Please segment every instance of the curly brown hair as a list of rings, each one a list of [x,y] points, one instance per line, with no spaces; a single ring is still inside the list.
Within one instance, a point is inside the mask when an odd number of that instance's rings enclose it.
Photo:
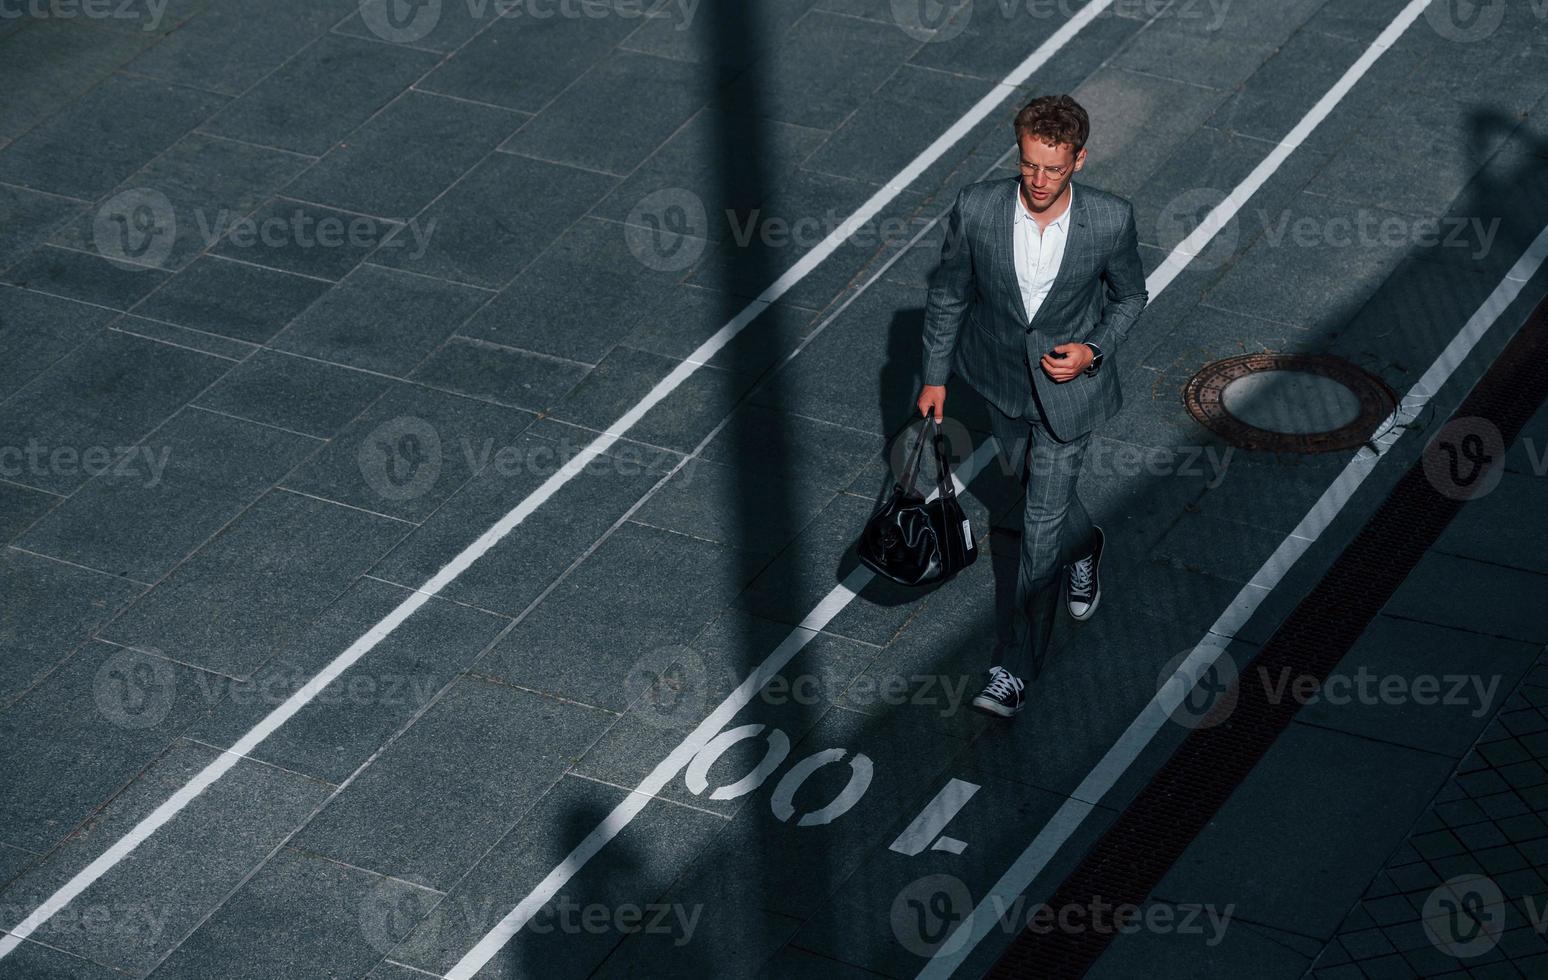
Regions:
[[[1024,133],[1029,133],[1040,140],[1055,144],[1072,144],[1076,153],[1083,148],[1089,135],[1090,127],[1088,112],[1068,94],[1040,96],[1034,99],[1019,111],[1013,124],[1018,145]]]

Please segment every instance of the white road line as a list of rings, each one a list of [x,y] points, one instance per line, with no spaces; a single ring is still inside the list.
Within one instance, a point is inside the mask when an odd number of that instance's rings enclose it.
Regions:
[[[1161,688],[962,924],[918,975],[921,980],[949,977],[994,927],[1003,910],[1019,897],[1147,747],[1191,689],[1195,680],[1204,676],[1243,625],[1289,569],[1319,537],[1414,420],[1548,259],[1548,229],[1547,225],[1379,428],[1380,436],[1356,454],[1214,624]],[[1430,0],[1415,0],[1382,36],[1388,41],[1416,18]]]
[[[1197,679],[1290,567],[1328,525],[1375,463],[1403,433],[1402,423],[1412,420],[1497,316],[1521,290],[1548,252],[1548,228],[1382,427],[1376,455],[1358,455],[1219,618],[1174,675],[1175,680]],[[446,980],[467,980],[485,965],[517,931],[648,804],[650,797],[666,786],[794,656],[816,632],[859,593],[872,575],[862,566],[836,587],[734,693],[639,784],[638,791],[625,800],[490,932],[445,975]],[[1014,899],[1078,828],[1099,800],[1151,740],[1192,685],[1167,682],[975,910],[919,976],[948,977],[993,926],[996,908]],[[1273,150],[1146,279],[1151,300],[1164,291],[1290,155],[1309,136],[1376,61],[1421,14],[1431,0],[1413,0]],[[986,440],[955,476],[959,485],[986,463],[993,440]]]
[[[227,750],[0,938],[0,960],[127,856],[247,755],[337,678],[455,579],[610,447],[644,416],[729,343],[759,315],[826,260],[994,110],[1051,57],[1112,4],[1114,0],[1091,0],[958,120],[850,216],[665,377],[636,404],[440,570]],[[572,865],[585,843],[560,868]],[[809,635],[789,652],[792,657]]]

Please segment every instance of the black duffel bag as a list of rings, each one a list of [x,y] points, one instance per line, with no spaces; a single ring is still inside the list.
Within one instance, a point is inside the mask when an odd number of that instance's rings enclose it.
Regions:
[[[970,524],[957,499],[940,422],[932,418],[933,432],[927,435],[923,425],[901,480],[895,483],[865,524],[857,549],[860,560],[876,573],[906,586],[931,585],[946,580],[971,564],[978,557]],[[937,474],[937,494],[929,500],[914,490],[926,438],[933,444]]]

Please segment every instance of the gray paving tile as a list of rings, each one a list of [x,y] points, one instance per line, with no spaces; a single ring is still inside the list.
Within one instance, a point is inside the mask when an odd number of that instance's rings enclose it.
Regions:
[[[792,945],[877,973],[899,975],[916,973],[925,965],[924,957],[941,943],[928,930],[941,925],[940,909],[961,916],[963,898],[979,899],[994,885],[1014,855],[1019,854],[1065,800],[1060,796],[1004,779],[991,771],[957,764],[937,773],[906,778],[908,793],[899,793],[897,810],[879,818],[860,867],[792,938]],[[930,849],[911,857],[886,849],[946,784],[952,778],[979,787],[942,833],[967,845],[960,855]],[[1046,895],[1051,884],[1074,864],[1074,857],[1106,827],[1112,815],[1100,810],[1089,816],[1068,846],[1018,904],[1007,903],[1006,915],[982,941],[984,951],[1000,951]],[[934,890],[943,900],[920,918],[908,900],[927,897]]]
[[[453,336],[413,371],[410,378],[420,383],[501,404],[538,412],[547,411],[589,373],[586,365],[477,340]]]
[[[802,163],[801,167],[878,184],[890,181],[985,94],[983,80],[952,75],[904,64],[887,74],[884,84],[834,122],[832,135]]]
[[[218,688],[217,678],[185,665],[93,641],[61,665],[42,684],[0,716],[6,764],[11,774],[0,793],[6,843],[41,852],[48,852],[163,751],[171,740],[207,706],[209,692]]]
[[[831,500],[817,518],[807,525],[793,543],[771,562],[736,601],[736,607],[784,623],[797,624],[859,564],[852,548],[874,506],[872,501],[842,493]],[[912,614],[911,604],[919,598],[918,592],[878,578],[830,622],[827,631],[873,644],[885,644]]]
[[[0,268],[4,268],[28,254],[51,234],[54,229],[70,217],[83,209],[85,202],[6,185],[0,185]]]
[[[141,592],[143,586],[7,548],[0,552],[0,572],[8,599],[0,619],[0,650],[4,651],[0,698],[8,704],[32,686]]]
[[[136,313],[207,332],[254,343],[265,343],[330,288],[326,282],[205,255],[135,307]]]
[[[476,473],[491,465],[506,465],[507,457],[500,455],[534,420],[530,413],[413,385],[397,385],[336,435],[323,450],[283,481],[288,488],[412,521],[422,521]]]
[[[0,398],[8,397],[51,365],[97,334],[113,316],[110,311],[24,289],[0,285],[0,366]]]
[[[1279,546],[1285,536],[1280,532],[1184,511],[1177,519],[1165,536],[1150,552],[1149,559],[1192,572],[1207,574],[1238,584],[1245,584],[1253,579]]]
[[[743,561],[761,563],[785,548],[837,493],[834,489],[696,459],[689,462],[637,512],[634,518],[642,523],[700,537],[743,552]]]
[[[32,20],[19,30],[0,37],[0,83],[13,91],[27,91],[27,98],[9,98],[0,110],[0,140],[13,139],[56,113],[130,59],[151,42],[152,38],[99,31],[81,23],[62,20]]]
[[[600,59],[501,146],[501,150],[619,175],[627,175],[680,127],[704,102],[704,88],[695,66],[625,50],[614,50]],[[603,115],[613,119],[607,139],[597,139],[591,123]]]
[[[918,47],[918,42],[894,26],[814,10],[803,16],[754,69],[726,87],[717,98],[717,105],[729,111],[756,111],[771,119],[831,131],[845,123]],[[948,86],[956,80],[936,74],[936,84]],[[872,145],[873,153],[890,153],[896,148]],[[981,90],[982,84],[975,80],[972,84]]]
[[[586,217],[565,230],[528,268],[458,331],[466,336],[595,365],[619,341],[663,318],[655,313],[665,294],[672,290],[681,273],[655,271],[635,258],[625,225]],[[674,329],[679,321],[671,318],[662,328]]]
[[[1101,125],[1095,126],[1087,145],[1088,158],[1083,171],[1086,181],[1097,187],[1128,197],[1179,147],[1185,144],[1193,130],[1208,118],[1224,97],[1226,93],[1108,66],[1094,73],[1071,93]]]
[[[143,582],[156,582],[318,446],[313,439],[206,412],[186,409],[125,455],[121,455],[17,541],[25,549]]]
[[[242,760],[135,850],[133,858],[112,868],[62,914],[47,922],[34,937],[51,945],[134,974],[144,974],[201,922],[327,795],[331,787],[301,775]],[[216,749],[178,739],[62,846],[3,892],[5,902],[33,908],[218,757]]]
[[[238,366],[196,401],[202,407],[321,438],[331,438],[380,395],[391,382],[384,378],[315,361],[262,350]]]
[[[1539,643],[1548,639],[1548,628],[1531,607],[1548,581],[1544,575],[1462,558],[1432,551],[1422,559],[1382,610],[1391,615],[1463,629],[1482,634]]]
[[[1466,503],[1433,547],[1438,551],[1548,575],[1548,527],[1544,523],[1541,512],[1532,505],[1542,491],[1542,478],[1506,472],[1491,492]]]
[[[38,466],[29,463],[29,486],[68,494],[90,477],[85,468],[100,447],[109,450],[134,443],[229,369],[230,361],[118,333],[104,332],[57,362],[0,407],[0,430],[9,433],[14,445],[31,454],[33,445],[41,447]]]
[[[513,629],[479,666],[479,672],[524,688],[615,711],[623,711],[640,692],[631,688],[631,671],[661,648],[685,643],[716,617],[752,573],[740,556],[707,541],[626,522]],[[643,578],[638,569],[651,569]]]
[[[303,169],[306,158],[278,150],[227,141],[192,132],[176,143],[118,187],[104,205],[84,213],[52,239],[55,243],[116,258],[126,258],[172,271],[186,267],[204,250],[215,245],[230,223],[252,212],[278,188]],[[138,208],[148,204],[155,215],[152,233],[140,232]]]
[[[7,885],[37,860],[42,855],[8,845],[0,845],[0,888]]]
[[[1375,35],[1361,39],[1338,36],[1309,29],[1294,34],[1216,108],[1207,125],[1267,140],[1282,139],[1361,54]],[[1412,69],[1413,63],[1405,59],[1401,51],[1390,51],[1383,55],[1379,70]]]
[[[419,212],[529,118],[525,114],[444,98],[412,89],[404,92],[286,188],[288,196],[363,213],[405,220]],[[442,10],[467,9],[465,4],[450,4]]]
[[[378,250],[371,262],[490,288],[499,288],[512,279],[570,225],[588,211],[613,185],[616,178],[508,154],[494,154],[476,166],[449,192],[417,218],[420,237],[409,247]]]
[[[703,449],[702,458],[730,467],[746,470],[761,477],[785,479],[808,486],[827,487],[838,490],[850,487],[861,470],[880,456],[884,448],[883,441],[869,434],[759,405],[747,405],[737,409],[730,423]],[[781,446],[781,452],[764,451],[767,446]]]
[[[529,925],[484,968],[483,975],[494,978],[586,975],[620,939],[617,917],[610,913],[599,928],[586,928],[577,911],[589,907],[622,911],[626,904],[638,908],[660,896],[680,871],[724,824],[723,819],[684,808],[654,803],[644,809]],[[433,911],[422,905],[424,920],[392,954],[393,960],[436,973],[444,973],[485,934],[494,919],[515,907],[625,796],[624,790],[568,776],[524,814],[458,886]],[[684,908],[684,915],[694,919],[694,909]]]
[[[170,657],[237,677],[248,677],[294,637],[399,538],[407,525],[360,511],[285,492],[273,492],[261,500],[176,569],[174,573],[103,632],[114,641],[142,649],[155,649]],[[306,542],[306,552],[296,550],[295,542]]]
[[[340,280],[378,247],[392,253],[422,251],[433,228],[370,217],[279,197],[273,199],[246,218],[233,222],[228,232],[212,251],[229,258],[316,278]]]
[[[402,44],[439,51],[451,52],[460,47],[478,31],[504,12],[504,7],[494,4],[453,3],[415,8],[405,17],[402,11],[392,8],[389,0],[363,0],[358,11],[350,15],[334,29],[338,32],[369,39]]]
[[[1390,215],[1371,207],[1359,212],[1350,206],[1302,193],[1269,218],[1270,231],[1256,241],[1206,296],[1211,306],[1317,329],[1344,322],[1397,267],[1410,244],[1391,244],[1375,235],[1362,235],[1348,225],[1366,214],[1366,220],[1378,222]]]
[[[762,123],[756,129],[757,140],[728,144],[723,134],[746,131],[748,125],[744,117],[708,108],[697,113],[595,208],[594,215],[647,228],[647,214],[663,218],[671,204],[688,201],[680,194],[685,189],[702,203],[706,217],[704,232],[699,232],[696,222],[684,226],[694,233],[718,242],[732,234],[730,223],[722,219],[728,209],[747,208],[747,203],[733,186],[729,174],[761,173],[770,188],[786,180],[827,135],[824,131],[773,121]]]
[[[601,732],[610,714],[472,678],[461,680],[335,799],[295,839],[295,845],[360,867],[417,881],[442,890],[448,889],[559,779],[572,760]],[[463,749],[473,742],[483,747],[475,757]]]
[[[109,15],[95,15],[91,22],[100,29],[133,35],[163,36],[174,31],[205,8],[209,0],[171,0],[167,4],[155,0],[127,0],[114,7]]]
[[[279,852],[155,971],[168,977],[203,978],[215,973],[235,979],[309,975],[361,976],[381,958],[383,947],[392,945],[410,925],[397,916],[398,907],[412,903],[420,889],[409,883],[388,879],[286,847]],[[305,918],[305,930],[296,929],[298,915]]]
[[[0,153],[0,179],[60,195],[89,199],[100,197],[213,113],[223,104],[224,98],[143,78],[114,74],[63,110],[16,139]]]
[[[114,321],[109,329],[198,351],[235,361],[240,361],[252,355],[257,349],[255,345],[201,331],[130,314],[126,314]]]
[[[490,297],[488,293],[451,283],[398,272],[366,264],[357,268],[300,316],[269,345],[274,348],[381,373],[404,377]]]
[[[895,432],[915,416],[914,401],[917,395],[923,318],[923,296],[915,291],[893,283],[877,282],[777,374],[773,382],[753,396],[752,403],[772,408],[799,404],[803,415],[879,435]]]
[[[743,313],[749,304],[745,297],[717,289],[681,284],[656,296],[652,305],[641,312],[639,323],[620,342],[625,346],[680,359],[688,359],[702,344]],[[765,308],[728,343],[710,357],[707,365],[745,373],[758,373],[788,356],[821,322],[814,310],[781,301]]]
[[[625,676],[614,677],[632,701],[627,711],[592,745],[571,771],[617,786],[637,787],[782,643],[790,641],[795,632],[791,626],[728,609],[689,643],[670,644],[644,653]],[[812,729],[879,653],[875,647],[826,634],[811,636],[798,654],[737,715],[737,725],[758,724],[782,730],[794,743]],[[730,817],[755,798],[716,800],[694,793],[676,779],[657,794],[664,799]],[[712,778],[728,774],[727,783],[755,767],[768,747],[765,742],[749,741],[729,750],[711,769]]]
[[[720,420],[726,416],[751,387],[755,376],[711,367],[699,367],[629,429],[629,436],[642,442],[686,452],[691,450]],[[603,431],[634,406],[679,364],[678,360],[620,346],[611,352],[553,407],[553,417]]]
[[[122,974],[78,958],[33,941],[27,939],[8,957],[9,969],[17,971],[15,975],[33,980],[119,980]]]
[[[636,459],[605,456],[594,460],[446,587],[442,595],[514,617],[664,474]],[[492,465],[476,476],[371,571],[374,576],[417,588],[520,503],[586,444],[578,442],[568,445],[525,432],[511,442],[510,465]]]
[[[1151,901],[1142,908],[1139,928],[1118,935],[1092,968],[1089,976],[1114,978],[1134,975],[1136,971],[1159,978],[1208,977],[1225,978],[1249,974],[1266,978],[1297,978],[1304,975],[1313,958],[1288,946],[1299,936],[1224,919],[1226,908],[1201,909]]]
[[[259,8],[238,0],[210,0],[205,9],[129,65],[134,72],[232,96],[241,94],[355,8],[348,0],[279,0]]]
[[[1267,41],[1230,35],[1222,32],[1198,32],[1187,29],[1177,30],[1178,19],[1161,18],[1148,28],[1138,32],[1113,60],[1115,65],[1153,75],[1229,91],[1254,74],[1267,58],[1276,52],[1276,45]]]
[[[45,515],[61,501],[61,497],[0,479],[0,544],[8,544]]]
[[[1379,615],[1334,669],[1331,681],[1323,685],[1321,695],[1284,686],[1286,678],[1257,671],[1249,675],[1268,692],[1303,702],[1296,718],[1301,721],[1450,756],[1460,760],[1537,657],[1533,646]]]
[[[814,0],[770,0],[758,7],[756,17],[747,16],[741,8],[723,7],[696,8],[685,4],[669,4],[660,8],[660,15],[643,22],[622,44],[623,48],[699,64],[716,84],[731,78],[756,61],[814,5]]]
[[[41,292],[125,311],[165,281],[167,274],[155,268],[115,263],[93,254],[46,245],[35,250],[12,266],[5,274],[5,281]]]
[[[467,667],[510,620],[436,598],[425,605],[299,711],[252,753],[250,757],[336,784],[344,782],[459,671]],[[230,685],[225,697],[188,735],[211,745],[228,748],[408,597],[409,590],[364,578],[255,675],[250,685]]]
[[[1320,938],[1330,937],[1347,909],[1356,901],[1392,846],[1408,830],[1455,763],[1447,758],[1293,723],[1154,890],[1176,902],[1236,903],[1238,917]]]
[[[533,113],[540,111],[639,25],[638,18],[605,15],[601,17],[567,16],[507,16],[494,22],[437,69],[417,87],[429,91]]]
[[[320,157],[438,61],[434,54],[327,33],[295,55],[219,112],[203,128],[211,133]]]

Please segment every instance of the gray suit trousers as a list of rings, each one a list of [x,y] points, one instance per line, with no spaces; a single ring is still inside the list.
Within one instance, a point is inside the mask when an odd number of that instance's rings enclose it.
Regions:
[[[1017,480],[1022,487],[1021,540],[1017,580],[1010,620],[1011,636],[999,638],[995,662],[1028,683],[1039,675],[1046,657],[1062,591],[1065,565],[1091,553],[1094,537],[1090,518],[1075,489],[1090,435],[1089,431],[1064,443],[1054,438],[1033,401],[1026,417],[1014,418],[989,404],[991,429],[999,445],[1002,473]]]

